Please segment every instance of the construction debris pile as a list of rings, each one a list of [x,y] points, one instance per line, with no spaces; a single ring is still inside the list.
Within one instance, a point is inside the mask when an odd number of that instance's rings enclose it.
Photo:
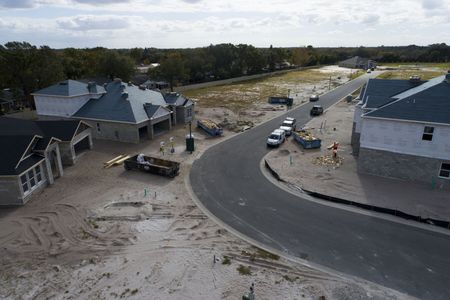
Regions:
[[[220,126],[234,132],[241,132],[249,129],[253,127],[254,127],[254,123],[252,121],[246,120],[239,120],[235,123],[230,121],[228,118],[224,118],[224,120],[218,125]]]
[[[202,124],[211,129],[220,129],[220,126],[218,125],[214,122],[208,119],[201,119],[203,120],[199,120]]]
[[[339,166],[343,164],[343,158],[339,156],[337,157],[333,157],[329,155],[324,155],[326,156],[322,156],[314,158],[312,162],[313,162],[313,164],[321,166],[326,166],[341,167]]]
[[[296,131],[296,134],[301,138],[306,141],[311,141],[320,140],[316,137],[310,132],[306,130],[299,130],[301,131]]]

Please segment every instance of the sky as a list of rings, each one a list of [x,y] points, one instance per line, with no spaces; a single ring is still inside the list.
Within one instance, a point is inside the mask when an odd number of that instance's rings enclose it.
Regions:
[[[38,46],[47,45],[53,48],[62,48],[71,47],[80,48],[100,46],[110,48],[154,47],[159,48],[178,48],[201,47],[220,43],[251,44],[257,47],[294,47],[310,45],[315,47],[362,46],[373,46],[428,45],[434,43],[450,43],[450,0],[246,0],[45,0],[0,0],[0,44],[10,41],[26,41]]]

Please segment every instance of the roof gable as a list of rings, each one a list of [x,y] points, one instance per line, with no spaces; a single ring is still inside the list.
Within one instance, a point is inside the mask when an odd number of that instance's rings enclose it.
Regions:
[[[0,175],[17,175],[21,173],[43,158],[38,155],[32,153],[27,157],[25,154],[32,143],[40,137],[33,135],[23,135],[21,136],[0,136],[0,143],[3,147],[0,147]]]

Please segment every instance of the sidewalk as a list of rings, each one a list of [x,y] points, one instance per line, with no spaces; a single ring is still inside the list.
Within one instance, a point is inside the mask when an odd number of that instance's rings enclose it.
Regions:
[[[437,188],[433,189],[432,184],[424,184],[363,174],[357,174],[357,159],[352,154],[350,142],[354,107],[355,103],[348,103],[341,101],[323,115],[315,118],[307,124],[315,135],[323,140],[321,149],[304,150],[292,137],[280,148],[269,153],[266,158],[270,166],[279,174],[281,178],[306,190],[317,193],[358,203],[396,210],[412,215],[446,221],[450,221],[450,191]],[[339,142],[338,156],[343,161],[337,165],[330,160],[323,161],[322,157],[326,156],[331,157],[331,151],[326,148],[335,141]],[[321,125],[326,122],[326,128],[320,132]]]

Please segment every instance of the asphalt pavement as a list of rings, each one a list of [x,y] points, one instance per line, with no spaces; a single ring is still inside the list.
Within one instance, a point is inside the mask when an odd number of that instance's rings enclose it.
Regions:
[[[285,114],[216,145],[207,150],[193,165],[190,177],[192,188],[197,197],[212,214],[241,233],[261,243],[289,254],[350,275],[359,277],[422,299],[450,299],[450,237],[443,234],[313,202],[300,198],[274,185],[260,172],[260,160],[271,150],[266,148],[266,138],[274,128],[278,128]],[[296,118],[298,127],[310,121],[309,110],[315,104],[319,104],[327,108],[361,86],[372,74],[366,74],[321,96],[318,103],[309,103],[292,110],[286,114]]]

